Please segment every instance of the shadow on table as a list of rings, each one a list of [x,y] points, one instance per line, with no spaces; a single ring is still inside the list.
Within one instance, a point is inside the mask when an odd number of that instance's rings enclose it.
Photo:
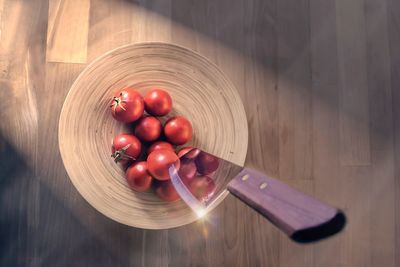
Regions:
[[[122,246],[120,251],[112,248],[116,240],[124,244],[129,244],[129,228],[111,221],[98,213],[86,204],[79,203],[87,212],[89,216],[80,218],[69,209],[65,200],[60,200],[64,197],[56,194],[45,184],[41,180],[26,163],[23,158],[9,142],[0,135],[0,266],[131,266],[133,252]],[[92,221],[98,232],[88,229],[88,224]],[[107,237],[111,241],[107,244]],[[105,237],[101,236],[103,230]]]

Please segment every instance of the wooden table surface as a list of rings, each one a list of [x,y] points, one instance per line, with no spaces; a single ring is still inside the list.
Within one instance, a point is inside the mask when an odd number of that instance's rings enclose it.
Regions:
[[[0,0],[0,266],[314,266],[386,266],[400,266],[400,2],[396,0],[222,0],[218,1],[160,0],[120,1],[114,0]],[[234,81],[245,106],[249,127],[249,144],[246,163],[345,210],[348,216],[348,225],[344,232],[328,240],[310,245],[296,245],[267,221],[231,196],[204,220],[177,229],[156,231],[131,228],[112,221],[94,210],[79,194],[69,180],[60,157],[57,138],[59,114],[70,85],[86,65],[103,53],[118,46],[143,41],[164,41],[178,44],[194,49],[214,62]]]

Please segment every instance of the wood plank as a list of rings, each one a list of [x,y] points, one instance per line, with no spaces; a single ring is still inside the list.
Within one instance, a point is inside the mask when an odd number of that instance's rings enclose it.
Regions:
[[[311,104],[311,82],[310,63],[309,0],[303,0],[301,1],[277,1],[277,25],[278,45],[277,49],[278,65],[278,99],[279,121],[279,176],[283,179],[311,179],[312,167],[312,141]]]
[[[390,56],[388,35],[387,6],[387,1],[374,1],[366,0],[365,5],[366,44],[367,52],[367,69],[369,96],[370,132],[371,158],[371,190],[369,198],[371,199],[370,221],[371,245],[371,266],[395,266],[395,209],[394,205],[395,195],[394,164],[393,135],[392,96],[390,78]]]
[[[239,233],[238,237],[239,243],[242,238],[244,238],[245,245],[245,255],[239,254],[238,259],[239,261],[244,257],[245,265],[241,264],[241,260],[237,266],[279,266],[280,259],[279,256],[279,246],[277,245],[279,242],[279,230],[262,216],[249,207],[244,205],[243,203],[240,203],[241,208],[238,212],[237,216],[241,217],[242,223],[244,226],[244,231]]]
[[[26,257],[30,257],[32,264],[37,264],[37,257],[38,253],[35,249],[35,242],[32,238],[32,234],[35,230],[37,224],[35,219],[37,214],[36,201],[28,201],[34,198],[34,196],[37,191],[37,182],[33,177],[33,171],[27,164],[23,154],[19,153],[12,143],[5,138],[0,131],[0,191],[1,195],[0,206],[0,222],[1,226],[0,230],[1,246],[0,253],[1,251],[0,266],[25,266],[28,262]]]
[[[173,42],[192,49],[198,52],[215,63],[217,63],[217,46],[220,45],[217,39],[216,30],[216,9],[215,4],[204,1],[190,1],[178,0],[172,2],[172,7],[171,18],[173,22],[172,25],[171,37]]]
[[[243,101],[248,119],[249,133],[249,142],[246,166],[250,166],[262,171],[273,177],[279,177],[279,146],[278,123],[277,58],[276,52],[277,48],[277,1],[253,1],[242,3],[244,10],[242,16],[243,26],[238,25],[230,30],[234,32],[241,31],[237,38],[243,39],[242,43],[226,38],[225,44],[230,45],[241,53],[243,58],[231,63],[234,67],[244,65],[244,77],[236,73],[231,73],[237,78],[243,79],[243,84],[236,82]],[[279,266],[279,232],[271,223],[248,207],[242,207],[238,214],[243,217],[244,232],[238,235],[244,235],[246,253],[245,257],[247,266]],[[242,7],[236,6],[237,10]],[[224,55],[226,52],[219,53]]]
[[[395,247],[394,246],[395,254],[395,266],[400,265],[400,190],[400,92],[398,89],[400,85],[400,18],[398,15],[400,11],[400,2],[395,0],[389,0],[387,9],[388,15],[388,28],[389,40],[391,76],[390,80],[392,96],[392,103],[394,139],[394,166],[395,182],[394,186],[395,194]]]
[[[371,266],[371,260],[370,256],[372,251],[371,243],[374,242],[371,238],[371,201],[370,197],[371,191],[371,175],[372,168],[368,166],[364,167],[354,166],[343,166],[340,171],[340,176],[345,182],[342,184],[343,196],[345,203],[345,211],[347,215],[347,219],[348,223],[344,232],[344,239],[342,245],[344,252],[344,266]]]
[[[364,1],[346,1],[336,0],[337,17],[336,24],[337,25],[340,99],[339,112],[340,146],[340,162],[342,166],[340,173],[345,182],[343,189],[348,218],[348,222],[344,238],[345,264],[349,266],[371,266],[371,258],[366,256],[372,254],[371,225],[371,175],[372,167],[368,167],[371,162],[368,94],[367,63],[367,54]]]
[[[33,159],[35,155],[35,140],[37,132],[37,123],[38,115],[36,110],[37,106],[37,100],[34,88],[43,86],[44,82],[44,73],[43,69],[34,67],[35,65],[40,66],[44,63],[43,57],[46,48],[43,44],[43,40],[45,36],[46,25],[42,23],[43,19],[43,13],[47,11],[47,5],[43,4],[39,1],[33,1],[28,5],[24,5],[20,2],[15,2],[3,1],[0,28],[0,79],[2,90],[0,90],[1,99],[9,99],[9,101],[2,101],[0,105],[2,109],[0,129],[4,137],[8,139],[19,151],[30,159]],[[17,119],[14,114],[21,114]],[[23,27],[30,24],[32,28]],[[15,34],[14,30],[20,33]]]
[[[249,155],[246,159],[246,164],[276,176],[278,168],[278,153],[277,130],[273,127],[277,122],[277,117],[272,115],[277,113],[277,106],[272,103],[276,97],[276,50],[276,33],[273,21],[276,19],[276,1],[254,1],[250,2],[236,1],[219,1],[214,5],[209,5],[207,9],[209,13],[208,18],[213,14],[215,18],[208,22],[208,29],[207,36],[216,36],[216,53],[215,59],[217,64],[235,85],[243,101],[247,115],[252,114],[253,119],[249,127],[249,144],[248,149]],[[230,264],[230,258],[237,258],[232,264],[239,266],[277,266],[279,259],[279,249],[276,245],[279,240],[278,231],[273,225],[260,215],[233,197],[229,197],[224,204],[225,210],[223,224],[229,226],[224,233],[223,240],[230,240],[235,245],[226,255],[226,264]],[[227,6],[231,7],[232,12],[225,12]],[[245,30],[253,27],[251,33]],[[260,114],[267,114],[270,116],[260,116]],[[233,237],[232,232],[238,233]],[[259,27],[254,27],[255,23]]]
[[[346,1],[347,0],[337,0],[336,2],[337,20],[336,18],[338,49],[340,100],[340,161],[342,165],[354,166],[361,165],[370,165],[369,129],[368,96],[368,88],[366,70],[366,39],[364,9],[364,4],[363,0]]]
[[[197,231],[201,227],[197,227],[197,224],[202,222],[197,222],[192,224],[181,227],[174,229],[168,230],[168,243],[169,263],[168,261],[169,266],[190,266],[194,259],[192,259],[192,254],[189,253],[192,249],[198,249],[199,245],[198,243],[204,241],[203,233]],[[200,249],[198,254],[193,254],[193,255],[198,257],[196,263],[203,263],[207,261],[207,260],[204,254],[204,249]]]
[[[82,63],[86,63],[87,57],[88,31],[89,23],[89,18],[90,0],[82,0],[78,2],[73,1],[55,0],[50,0],[49,3],[48,26],[47,37],[47,51],[46,58],[48,62]]]
[[[132,35],[136,32],[136,28],[132,25],[132,21],[135,17],[139,22],[143,19],[139,16],[141,11],[140,7],[128,1],[122,0],[111,1],[105,0],[91,0],[90,9],[90,19],[88,39],[88,60],[91,61],[108,51],[120,46],[130,44]]]
[[[133,25],[136,29],[132,36],[132,42],[154,41],[158,41],[169,42],[171,39],[171,16],[172,0],[147,0],[145,1],[139,1],[141,4],[136,6],[137,13],[133,20]]]
[[[42,1],[19,2],[13,1],[0,1],[0,89],[1,109],[0,120],[0,192],[2,196],[0,202],[0,237],[1,241],[0,260],[0,266],[38,266],[40,262],[40,254],[35,236],[39,226],[40,203],[39,194],[41,187],[35,174],[35,159],[37,155],[37,138],[39,134],[37,108],[40,103],[35,90],[44,86],[45,72],[43,67],[45,62],[47,3]]]
[[[205,249],[206,263],[211,266],[234,266],[243,265],[245,261],[244,254],[245,254],[244,239],[239,239],[239,238],[235,231],[243,232],[243,224],[238,215],[238,205],[233,196],[229,196],[219,206],[204,219],[206,222],[206,226],[204,229],[208,236],[204,236],[205,242]]]
[[[244,60],[245,64],[244,73],[244,85],[238,88],[241,93],[247,115],[249,128],[249,146],[246,163],[253,167],[264,170],[268,174],[274,177],[279,177],[279,164],[278,99],[277,57],[276,53],[277,49],[277,43],[276,22],[277,18],[276,9],[276,1],[254,1],[245,5],[244,25],[244,29],[255,29],[250,31],[243,30],[245,43]]]
[[[339,160],[339,103],[338,80],[336,29],[336,21],[335,0],[331,0],[322,2],[317,0],[310,0],[310,23],[311,55],[312,77],[312,99],[313,107],[312,111],[313,139],[313,168],[314,196],[340,208],[344,208],[343,192],[344,184],[339,172],[340,165]],[[344,232],[323,242],[315,244],[314,261],[314,266],[343,266],[345,257],[343,248]]]
[[[143,254],[144,252],[144,257],[142,262],[142,266],[155,266],[160,267],[169,266],[170,257],[170,253],[175,253],[173,251],[169,252],[168,248],[166,244],[168,240],[168,230],[154,231],[149,231],[145,230],[144,239],[145,244]]]
[[[395,189],[393,148],[386,150],[372,150],[371,158],[372,162],[371,171],[368,175],[371,177],[370,193],[370,211],[368,215],[370,218],[370,229],[368,229],[370,233],[370,263],[371,266],[397,266],[395,262],[395,257],[397,253],[395,246],[396,231],[395,230]]]

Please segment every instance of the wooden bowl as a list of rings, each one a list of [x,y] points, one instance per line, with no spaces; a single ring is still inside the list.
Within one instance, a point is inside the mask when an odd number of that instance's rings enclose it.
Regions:
[[[190,144],[205,150],[241,165],[244,163],[247,150],[248,134],[246,115],[240,98],[233,85],[215,65],[205,58],[191,50],[175,45],[163,43],[141,43],[124,46],[111,51],[92,62],[79,76],[70,89],[63,106],[59,123],[59,143],[62,159],[72,182],[83,197],[97,210],[116,221],[131,226],[148,229],[163,229],[177,227],[197,220],[195,214],[181,201],[170,203],[161,201],[152,191],[143,193],[134,192],[128,187],[122,168],[113,162],[111,156],[111,141],[117,134],[126,131],[126,126],[112,118],[109,107],[112,93],[117,90],[130,85],[142,93],[154,86],[165,88],[171,95],[173,100],[173,110],[169,116],[180,114],[189,118],[193,125],[194,137]]]

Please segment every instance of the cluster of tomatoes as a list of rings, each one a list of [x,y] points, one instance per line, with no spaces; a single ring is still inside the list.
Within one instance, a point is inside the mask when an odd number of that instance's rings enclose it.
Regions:
[[[192,147],[183,147],[176,154],[174,146],[185,145],[192,137],[193,133],[192,126],[189,120],[182,116],[176,116],[167,120],[163,126],[158,117],[167,115],[172,109],[172,98],[164,89],[150,89],[143,98],[138,91],[131,88],[125,88],[114,95],[110,106],[112,115],[116,120],[126,123],[133,123],[134,129],[133,134],[127,133],[118,135],[113,139],[112,150],[112,158],[126,168],[126,178],[129,185],[134,191],[143,192],[149,190],[152,186],[157,196],[166,201],[176,201],[179,196],[170,180],[169,168],[173,163],[178,173],[193,194],[200,200],[204,200],[210,197],[216,189],[213,179],[209,177],[218,167],[219,163],[217,158]]]

